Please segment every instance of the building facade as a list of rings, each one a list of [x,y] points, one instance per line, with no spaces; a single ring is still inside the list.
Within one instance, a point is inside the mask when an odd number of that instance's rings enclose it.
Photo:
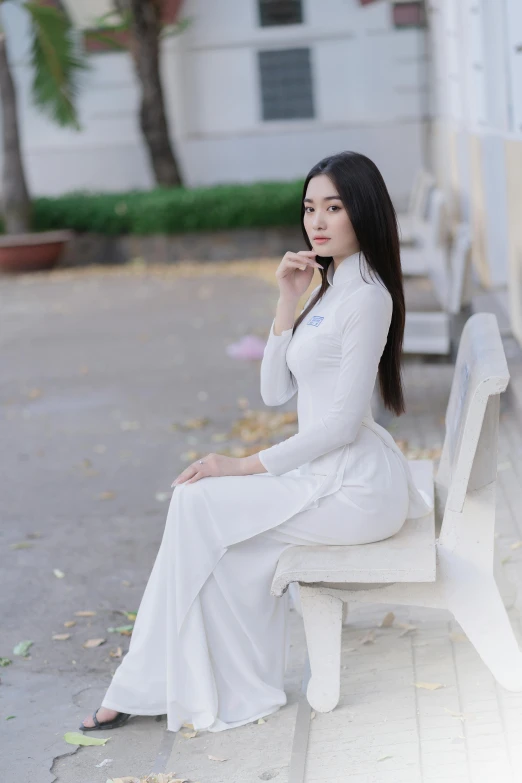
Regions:
[[[404,207],[416,170],[426,162],[429,106],[425,30],[405,19],[403,24],[394,15],[394,3],[386,0],[269,0],[184,0],[180,15],[192,21],[185,33],[163,41],[162,73],[171,133],[185,182],[190,186],[263,180],[289,180],[303,177],[307,170],[325,155],[348,148],[368,154],[380,166],[398,207]],[[57,194],[72,190],[119,190],[150,187],[153,181],[137,122],[138,89],[128,52],[90,53],[91,71],[85,75],[80,97],[81,133],[58,129],[33,109],[29,99],[29,73],[26,63],[28,40],[25,17],[19,9],[4,7],[15,77],[20,88],[21,124],[31,190],[37,194]],[[110,0],[62,0],[79,29],[90,28],[111,6]]]
[[[474,268],[484,287],[506,292],[510,319],[514,335],[522,342],[522,2],[518,0],[429,0],[429,44],[432,65],[430,78],[433,96],[432,163],[439,185],[444,188],[451,202],[453,218],[469,221],[472,227]]]

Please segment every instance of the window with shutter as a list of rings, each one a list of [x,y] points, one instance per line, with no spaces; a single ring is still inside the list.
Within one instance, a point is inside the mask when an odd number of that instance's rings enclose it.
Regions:
[[[302,4],[301,0],[258,0],[259,18],[260,26],[286,25],[291,24],[299,24],[303,22],[302,8]]]
[[[258,51],[258,57],[262,103],[262,120],[309,118],[315,117],[312,86],[310,48],[293,48],[282,50]]]

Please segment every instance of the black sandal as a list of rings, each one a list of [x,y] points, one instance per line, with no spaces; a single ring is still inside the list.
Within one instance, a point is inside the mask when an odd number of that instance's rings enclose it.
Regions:
[[[100,723],[97,718],[97,714],[98,708],[92,715],[95,726],[85,726],[82,721],[79,728],[82,731],[87,731],[109,729],[117,728],[126,723],[130,716],[130,714],[124,713],[120,713],[112,720]]]

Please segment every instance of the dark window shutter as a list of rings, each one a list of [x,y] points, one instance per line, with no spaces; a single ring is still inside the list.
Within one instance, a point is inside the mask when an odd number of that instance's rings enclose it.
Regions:
[[[309,48],[295,48],[293,49],[262,51],[258,52],[258,56],[262,102],[262,114],[263,120],[310,118],[315,116],[314,109],[312,83],[310,52]]]
[[[260,26],[286,25],[289,24],[299,24],[303,22],[302,11],[302,4],[301,0],[258,0],[259,18]]]

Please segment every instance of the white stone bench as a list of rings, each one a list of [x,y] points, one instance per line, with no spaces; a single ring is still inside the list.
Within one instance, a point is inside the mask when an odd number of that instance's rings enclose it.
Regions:
[[[442,522],[440,536],[436,537],[434,514],[406,522],[398,534],[381,542],[350,546],[293,546],[284,551],[278,562],[271,589],[273,596],[281,596],[292,582],[296,586],[303,618],[311,670],[307,693],[309,704],[322,713],[336,708],[340,694],[341,636],[344,603],[379,603],[444,608],[452,613],[497,681],[508,690],[522,691],[522,658],[502,597],[512,591],[494,549],[495,497],[500,393],[507,388],[509,374],[495,316],[486,312],[469,317],[462,333],[445,421],[446,429],[442,454],[436,480],[441,498]],[[433,496],[433,466],[430,460],[409,461],[418,486]]]
[[[431,282],[436,299],[441,309],[427,312],[411,311],[407,309],[403,349],[405,353],[432,354],[446,355],[450,353],[451,345],[451,317],[459,313],[464,303],[470,301],[471,269],[471,238],[469,225],[461,222],[456,228],[449,255],[443,248],[428,255],[427,274]],[[436,191],[434,195],[435,202],[440,201]]]
[[[418,227],[426,218],[427,214],[428,202],[430,193],[435,184],[435,180],[432,174],[426,170],[421,168],[417,172],[409,199],[408,212],[397,214],[399,225],[399,233],[401,245],[415,244],[418,231]]]

